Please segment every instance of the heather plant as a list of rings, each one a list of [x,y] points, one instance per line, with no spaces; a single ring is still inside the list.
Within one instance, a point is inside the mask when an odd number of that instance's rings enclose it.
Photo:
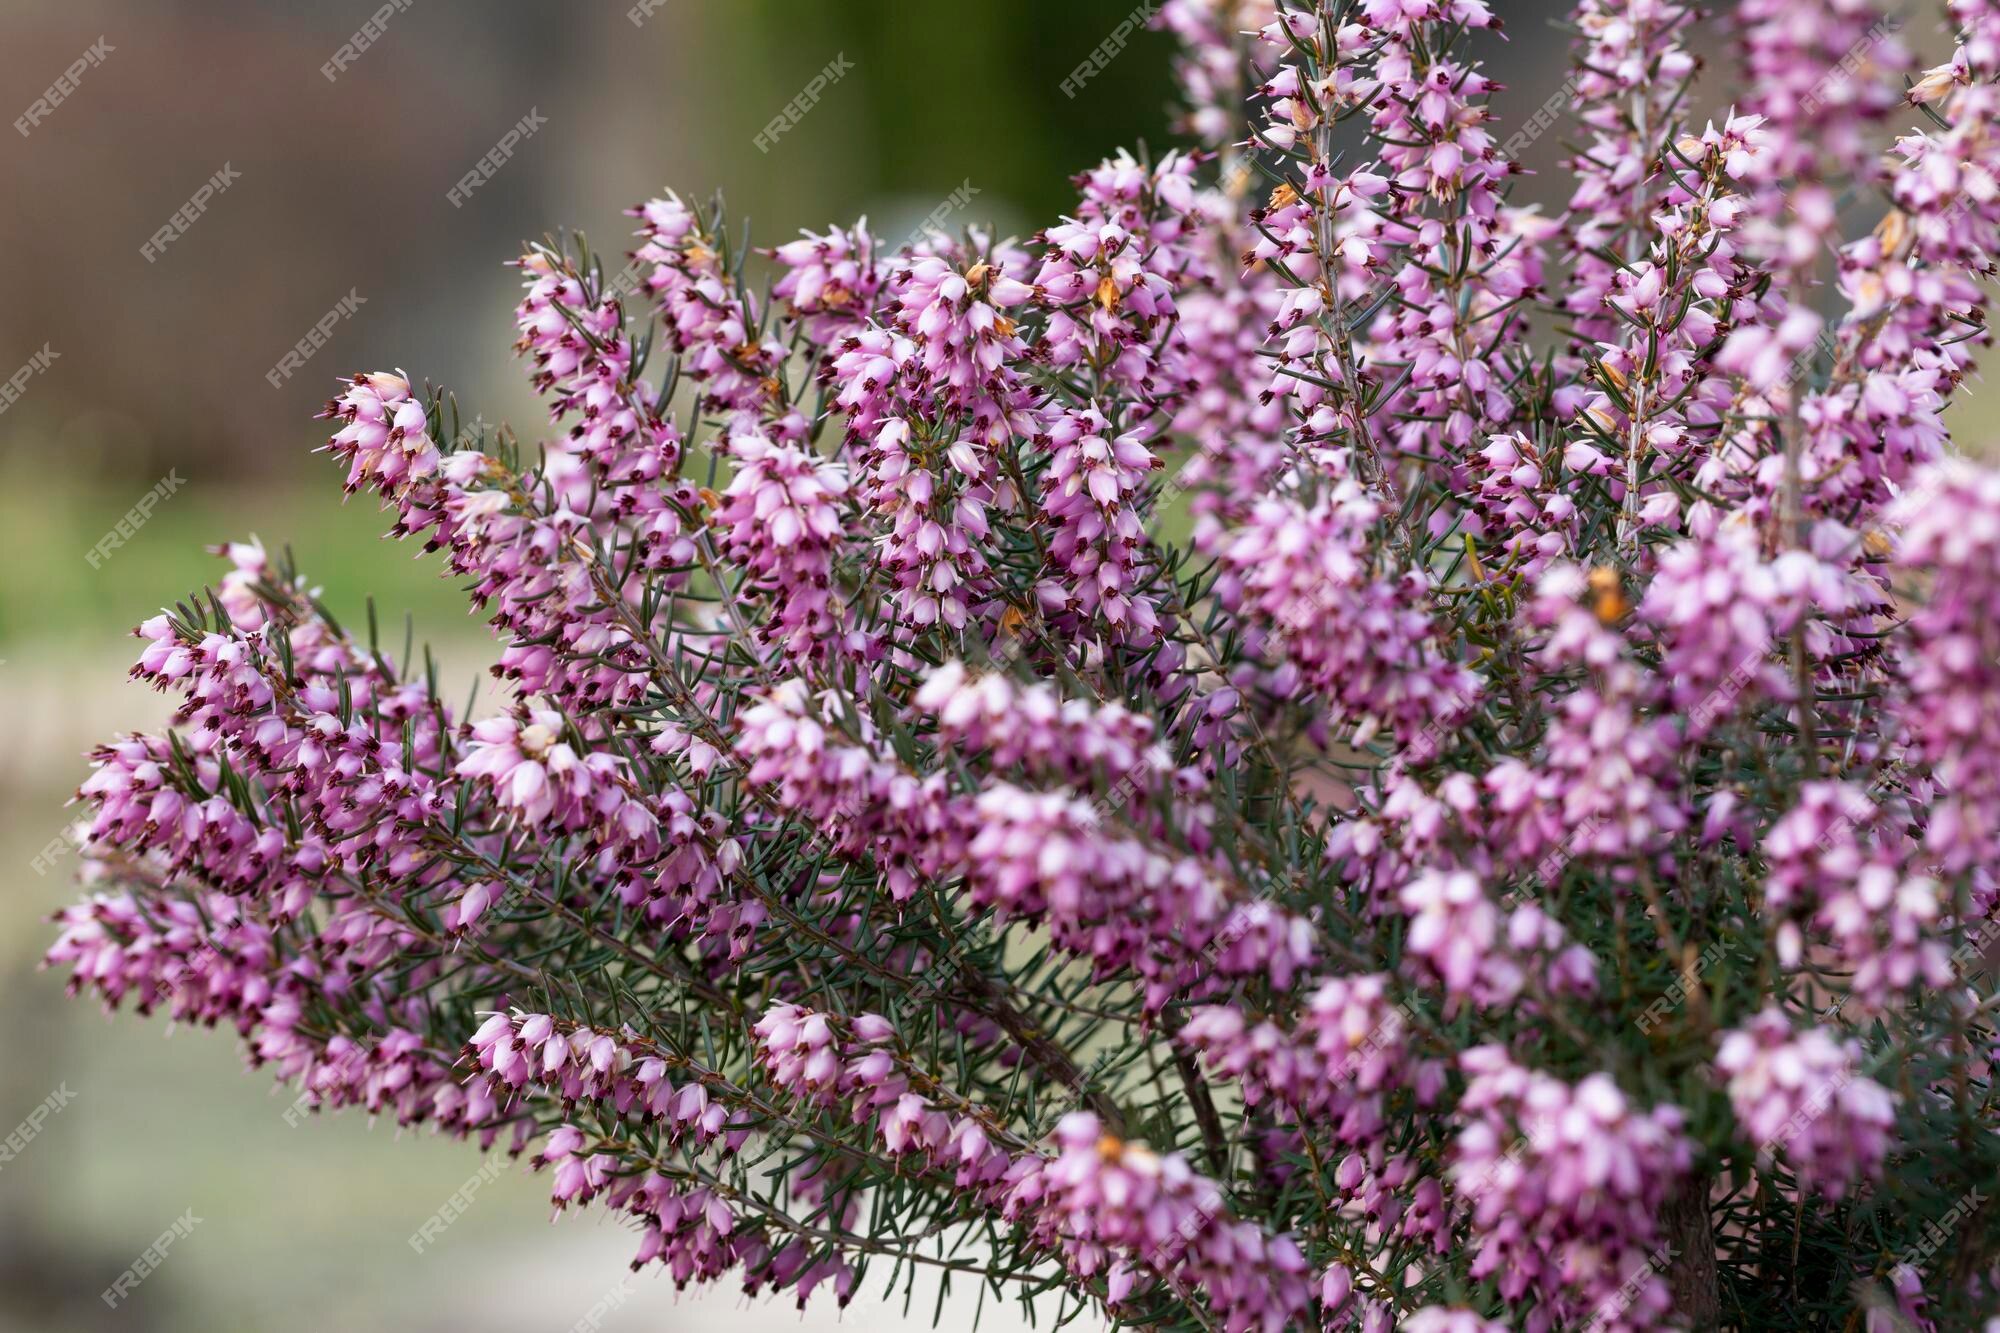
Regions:
[[[1992,970],[2000,841],[2000,475],[1957,460],[1940,415],[1974,370],[2000,216],[2000,4],[1949,0],[1931,70],[1868,0],[1746,0],[1718,21],[1671,0],[1580,0],[1561,108],[1570,199],[1554,216],[1508,202],[1524,143],[1488,111],[1499,22],[1480,0],[1167,0],[1156,19],[1181,39],[1187,144],[1084,171],[1073,211],[1027,240],[935,235],[889,251],[861,223],[754,251],[716,204],[653,198],[621,272],[573,240],[522,255],[518,349],[552,418],[538,444],[462,419],[451,396],[399,372],[355,374],[328,406],[330,452],[492,619],[502,697],[454,709],[429,666],[334,621],[290,558],[234,544],[218,586],[145,623],[137,677],[181,700],[170,730],[113,741],[92,756],[86,900],[65,913],[50,958],[105,1002],[231,1028],[313,1107],[356,1107],[527,1158],[562,1208],[610,1209],[637,1231],[635,1266],[814,1300],[953,1281],[1060,1316],[1169,1330],[1971,1329],[2000,1312]],[[1698,119],[1695,47],[1717,33],[1739,64],[1727,113]]]

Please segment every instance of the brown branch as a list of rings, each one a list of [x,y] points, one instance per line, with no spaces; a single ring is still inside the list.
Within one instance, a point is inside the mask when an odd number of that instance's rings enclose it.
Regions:
[[[1719,1328],[1721,1306],[1716,1245],[1709,1205],[1711,1177],[1698,1169],[1665,1202],[1661,1211],[1662,1228],[1669,1248],[1666,1273],[1672,1294],[1673,1310],[1687,1320],[1689,1328],[1699,1333]]]
[[[1017,1008],[990,978],[975,968],[961,962],[958,981],[967,998],[973,1000],[978,1011],[995,1021],[1019,1046],[1025,1055],[1052,1078],[1077,1091],[1086,1105],[1100,1117],[1109,1131],[1122,1138],[1128,1133],[1126,1117],[1113,1098],[1102,1089],[1089,1084],[1067,1051]]]
[[[1193,1056],[1179,1047],[1173,1046],[1173,1059],[1201,1133],[1212,1170],[1219,1179],[1227,1179],[1229,1158],[1226,1135],[1211,1095]]]

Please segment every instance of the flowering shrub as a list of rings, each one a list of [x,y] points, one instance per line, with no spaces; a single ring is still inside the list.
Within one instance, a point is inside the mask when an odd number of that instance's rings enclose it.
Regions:
[[[640,1233],[634,1264],[806,1298],[929,1269],[1146,1327],[1195,1329],[1974,1328],[2000,1305],[1992,945],[2000,889],[2000,476],[1952,460],[1940,414],[1973,368],[2000,214],[2000,4],[1950,0],[1951,60],[1925,73],[1868,0],[1745,0],[1724,25],[1744,54],[1740,100],[1714,122],[1690,115],[1702,18],[1674,0],[1579,0],[1569,107],[1574,195],[1556,218],[1507,203],[1523,136],[1501,137],[1480,63],[1500,24],[1480,0],[1170,0],[1196,147],[1083,172],[1073,213],[1025,242],[937,236],[888,253],[859,225],[746,254],[717,207],[652,199],[623,279],[578,246],[524,254],[519,347],[554,423],[539,447],[460,424],[453,401],[396,373],[356,374],[328,406],[332,454],[491,614],[506,698],[476,717],[450,709],[431,671],[334,622],[290,561],[238,544],[217,587],[144,624],[136,676],[181,700],[172,729],[103,746],[88,780],[90,899],[67,911],[50,958],[103,1000],[235,1030],[318,1106],[357,1106],[530,1157],[561,1207],[614,1209]]]

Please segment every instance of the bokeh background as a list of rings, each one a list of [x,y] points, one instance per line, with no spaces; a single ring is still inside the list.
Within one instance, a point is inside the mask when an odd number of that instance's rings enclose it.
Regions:
[[[371,45],[331,82],[321,69],[381,5],[373,0],[7,0],[0,7],[0,112],[20,116],[100,37],[109,48],[40,124],[0,134],[0,382],[47,346],[56,356],[0,414],[0,1136],[60,1089],[73,1098],[0,1173],[0,1330],[571,1329],[609,1295],[603,1330],[799,1328],[789,1304],[747,1307],[731,1289],[681,1296],[653,1273],[620,1288],[633,1237],[587,1213],[549,1226],[545,1182],[512,1172],[481,1188],[469,1212],[419,1257],[406,1239],[481,1163],[468,1147],[348,1116],[286,1119],[292,1097],[243,1065],[233,1038],[71,1004],[36,962],[52,934],[45,917],[77,894],[61,835],[90,744],[162,719],[162,700],[124,682],[134,623],[214,576],[204,545],[254,534],[292,546],[338,615],[354,621],[372,591],[391,625],[406,615],[466,683],[493,657],[482,630],[436,567],[387,542],[372,502],[344,505],[313,416],[339,373],[392,366],[455,389],[466,411],[532,431],[542,420],[509,353],[516,276],[501,263],[548,230],[581,229],[606,253],[626,248],[625,208],[663,186],[724,194],[766,245],[865,212],[880,236],[901,237],[956,189],[978,191],[962,215],[1022,235],[1055,218],[1074,196],[1066,178],[1122,145],[1173,143],[1168,38],[1144,32],[1072,99],[1061,80],[1133,10],[1134,0],[841,0],[661,0],[635,25],[630,1],[402,0]],[[1501,138],[1561,84],[1567,47],[1547,0],[1507,2],[1511,41],[1486,53],[1501,80]],[[123,1306],[109,1311],[98,1294],[187,1209],[203,1220]],[[841,56],[853,66],[767,153],[752,140],[814,74]],[[546,121],[461,208],[446,191],[531,110]],[[303,369],[274,390],[265,373],[350,292],[362,300]],[[239,176],[152,263],[140,248],[224,164]],[[94,568],[85,554],[140,497],[169,475],[179,482],[133,538]],[[1523,198],[1560,208],[1562,132],[1530,146]],[[903,1294],[866,1293],[846,1315],[847,1327],[883,1328],[902,1318]],[[969,1328],[977,1293],[962,1287],[943,1304],[942,1325]],[[927,1325],[938,1293],[921,1280],[909,1298],[913,1327]],[[803,1326],[833,1326],[833,1304],[822,1298]]]

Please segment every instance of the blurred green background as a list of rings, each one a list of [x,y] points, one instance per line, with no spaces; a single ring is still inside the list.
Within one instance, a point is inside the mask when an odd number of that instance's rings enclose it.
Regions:
[[[0,1136],[61,1087],[75,1097],[0,1173],[0,1330],[569,1329],[621,1281],[633,1238],[587,1213],[548,1227],[545,1181],[511,1173],[489,1185],[433,1251],[417,1257],[405,1239],[481,1162],[470,1148],[343,1116],[286,1124],[291,1097],[242,1064],[235,1040],[72,1004],[35,964],[53,933],[45,916],[74,898],[73,857],[32,864],[62,833],[90,744],[163,719],[163,700],[124,681],[132,624],[216,573],[204,545],[250,535],[291,545],[343,618],[357,619],[369,591],[393,625],[407,612],[463,682],[491,659],[483,631],[433,565],[377,537],[384,525],[369,500],[344,506],[313,417],[338,374],[391,366],[453,388],[470,412],[532,431],[541,418],[510,355],[516,276],[501,263],[548,230],[580,227],[606,252],[626,248],[625,208],[665,185],[702,196],[719,187],[765,245],[866,212],[879,236],[898,237],[963,184],[979,191],[966,215],[1022,235],[1052,220],[1074,199],[1067,177],[1123,145],[1172,143],[1167,37],[1143,32],[1072,100],[1059,83],[1133,8],[1132,0],[785,3],[770,0],[666,0],[636,26],[627,0],[561,6],[517,0],[409,0],[335,81],[321,71],[380,1],[7,0],[0,22],[0,108],[22,115],[100,36],[110,49],[30,133],[0,135],[0,382],[46,345],[57,355],[0,418],[0,910]],[[745,1307],[731,1287],[677,1299],[668,1280],[644,1274],[600,1324],[609,1330],[799,1327],[789,1305]],[[1567,45],[1541,1],[1506,6],[1513,41],[1486,54],[1504,81],[1498,120],[1523,121],[1560,82]],[[190,1206],[203,1221],[115,1312],[98,1294]],[[460,209],[445,192],[531,108],[547,123]],[[365,301],[297,375],[274,390],[265,372],[350,290]],[[836,55],[854,66],[768,153],[752,139]],[[139,248],[224,163],[240,175],[154,263]],[[183,484],[96,569],[85,552],[169,472]],[[1522,199],[1560,208],[1560,134],[1534,144]],[[892,1321],[870,1292],[847,1324],[872,1329]],[[946,1307],[945,1327],[969,1325],[970,1291]],[[1959,423],[1979,434],[1987,405],[1975,396]],[[806,1326],[831,1326],[832,1302],[818,1301]],[[916,1324],[927,1323],[932,1289],[919,1287]]]

